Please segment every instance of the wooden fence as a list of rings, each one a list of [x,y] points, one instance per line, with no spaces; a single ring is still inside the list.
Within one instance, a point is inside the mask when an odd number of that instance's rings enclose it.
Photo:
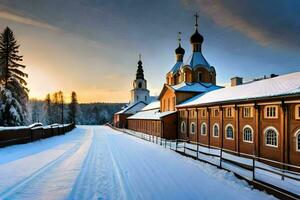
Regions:
[[[42,124],[36,124],[26,127],[14,127],[0,128],[0,147],[3,147],[11,145],[28,143],[31,142],[42,139],[64,134],[70,131],[75,128],[75,124],[67,124],[63,125],[55,124],[47,126],[43,126]]]
[[[266,190],[271,193],[280,198],[289,199],[300,199],[300,166],[287,164],[247,154],[240,153],[216,147],[213,147],[202,144],[179,139],[169,140],[151,135],[126,129],[118,129],[111,126],[113,128],[128,134],[173,150],[183,155],[217,166],[218,168],[227,170],[233,172],[234,174],[261,189]]]

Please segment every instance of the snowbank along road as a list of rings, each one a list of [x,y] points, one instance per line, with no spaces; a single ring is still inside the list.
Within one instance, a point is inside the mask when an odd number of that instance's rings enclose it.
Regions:
[[[80,126],[67,134],[27,144],[8,147],[0,149],[0,199],[78,199],[82,200],[87,199],[139,199],[143,200],[164,199],[266,199],[274,199],[274,197],[253,189],[245,182],[238,179],[231,173],[197,161],[182,156],[170,150],[157,145],[119,132],[103,126]]]

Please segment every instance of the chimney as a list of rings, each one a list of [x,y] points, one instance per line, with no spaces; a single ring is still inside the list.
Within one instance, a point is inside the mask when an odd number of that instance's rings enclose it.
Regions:
[[[234,77],[232,78],[231,79],[231,87],[241,85],[243,84],[243,78],[239,77]]]

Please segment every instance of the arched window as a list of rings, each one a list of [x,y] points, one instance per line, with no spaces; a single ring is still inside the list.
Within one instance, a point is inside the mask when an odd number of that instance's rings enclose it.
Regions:
[[[201,82],[202,82],[202,72],[198,72],[198,81]]]
[[[142,83],[140,81],[138,84],[138,88],[142,88]]]
[[[193,122],[191,122],[190,125],[190,132],[191,134],[195,134],[196,130],[196,124]]]
[[[201,135],[206,135],[207,129],[206,123],[202,123],[201,128]]]
[[[274,147],[278,147],[278,133],[276,129],[272,127],[270,127],[266,129],[265,132],[265,145],[268,146]]]
[[[296,133],[296,151],[300,151],[300,131],[299,129]]]
[[[229,125],[227,125],[225,129],[226,133],[226,139],[234,139],[234,132],[233,127],[230,123]]]
[[[247,125],[247,127],[246,125],[243,129],[243,141],[246,142],[252,143],[253,141],[253,131],[252,127]]]
[[[213,129],[213,137],[219,137],[219,128],[218,124],[214,124]]]
[[[186,123],[183,121],[182,120],[181,127],[181,133],[186,133]]]

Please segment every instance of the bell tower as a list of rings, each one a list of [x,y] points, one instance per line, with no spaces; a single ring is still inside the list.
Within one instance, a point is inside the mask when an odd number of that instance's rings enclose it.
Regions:
[[[144,77],[144,72],[141,59],[141,53],[139,56],[138,67],[136,75],[136,79],[133,82],[133,88],[131,91],[131,99],[130,103],[135,103],[141,101],[148,103],[149,101],[149,91],[147,88],[147,82]]]

